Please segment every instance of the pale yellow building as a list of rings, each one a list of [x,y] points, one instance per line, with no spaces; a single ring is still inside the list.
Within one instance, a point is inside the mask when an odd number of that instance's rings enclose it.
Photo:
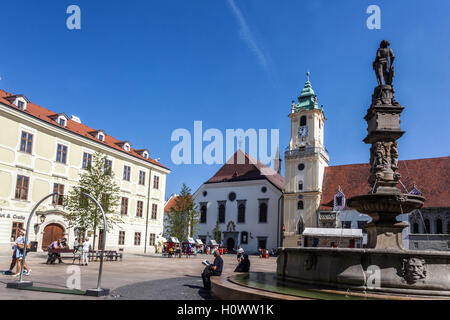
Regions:
[[[308,79],[298,99],[298,103],[292,102],[291,112],[289,116],[291,120],[291,135],[289,148],[285,153],[285,183],[284,187],[283,230],[284,239],[282,245],[286,247],[301,245],[301,235],[305,227],[318,227],[317,211],[320,203],[324,171],[329,162],[329,157],[324,145],[324,123],[325,119],[322,107],[318,105],[316,96],[310,83],[308,74]]]
[[[163,216],[166,181],[166,176],[170,171],[167,167],[152,159],[147,149],[133,149],[129,141],[120,141],[108,135],[106,131],[91,128],[83,124],[80,119],[74,116],[70,117],[63,113],[56,113],[32,103],[24,95],[16,95],[0,90],[0,251],[11,250],[11,243],[16,236],[18,227],[25,227],[29,214],[36,203],[42,198],[55,190],[67,196],[71,187],[76,184],[80,174],[95,152],[99,152],[107,156],[108,162],[104,165],[111,165],[120,189],[121,202],[116,213],[121,216],[124,222],[108,232],[106,239],[106,249],[117,250],[122,247],[125,252],[153,252],[156,241],[163,231]],[[76,236],[76,230],[70,229],[64,217],[65,209],[57,199],[50,199],[42,204],[37,210],[38,216],[32,218],[29,239],[38,243],[38,250],[45,249],[49,243],[59,237],[66,237],[71,248]],[[93,245],[96,250],[99,244],[97,240]]]

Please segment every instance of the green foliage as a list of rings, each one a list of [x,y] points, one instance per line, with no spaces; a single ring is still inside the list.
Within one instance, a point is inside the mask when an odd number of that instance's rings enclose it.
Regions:
[[[176,197],[174,205],[170,208],[167,214],[167,227],[168,233],[172,236],[177,237],[181,241],[185,240],[188,237],[193,235],[197,226],[199,222],[199,214],[196,210],[196,205],[191,194],[191,190],[183,183],[182,189],[179,196]]]
[[[96,152],[93,156],[92,163],[88,165],[87,169],[80,174],[80,178],[77,185],[70,190],[66,204],[66,209],[67,213],[65,217],[71,227],[77,228],[84,233],[87,229],[96,231],[97,227],[103,228],[103,218],[100,210],[93,201],[82,194],[84,192],[91,195],[100,202],[106,215],[107,229],[106,231],[122,221],[116,210],[119,203],[119,187],[114,180],[114,174],[110,168],[105,167],[106,156]]]
[[[217,219],[215,227],[212,231],[212,235],[214,240],[218,243],[220,244],[221,242],[221,236],[222,232],[221,232],[219,219]]]

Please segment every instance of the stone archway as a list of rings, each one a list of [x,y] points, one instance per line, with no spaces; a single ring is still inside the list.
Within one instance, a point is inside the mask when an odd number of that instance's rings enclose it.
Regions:
[[[42,250],[46,251],[48,246],[54,241],[58,239],[62,239],[64,236],[65,231],[64,230],[63,226],[58,223],[51,223],[47,225],[46,225],[43,231],[42,241],[41,246],[42,246]]]
[[[231,237],[229,238],[228,238],[226,243],[228,252],[233,252],[233,251],[235,247],[235,240]]]

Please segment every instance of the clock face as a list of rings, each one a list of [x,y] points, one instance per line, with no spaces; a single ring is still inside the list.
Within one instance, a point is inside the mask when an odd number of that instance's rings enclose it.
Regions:
[[[308,135],[308,128],[307,126],[303,126],[298,128],[298,136],[301,137],[307,137]]]

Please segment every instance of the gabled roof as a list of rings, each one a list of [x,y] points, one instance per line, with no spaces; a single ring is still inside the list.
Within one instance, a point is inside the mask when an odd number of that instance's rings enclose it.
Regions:
[[[398,171],[401,175],[401,181],[405,187],[405,189],[400,183],[396,186],[403,192],[410,192],[414,187],[421,192],[425,199],[424,208],[446,207],[450,207],[450,157],[442,157],[438,158],[432,158],[412,160],[400,160],[398,166]],[[333,209],[333,198],[340,186],[342,191],[347,199],[357,195],[370,193],[371,188],[368,183],[369,172],[370,168],[369,164],[350,164],[352,165],[332,166],[325,168],[322,196],[319,210],[328,211]]]
[[[164,213],[170,212],[170,210],[173,206],[174,208],[176,198],[178,198],[178,195],[174,194],[173,194],[166,203],[164,207]]]
[[[111,136],[105,134],[105,138],[103,142],[92,136],[92,132],[99,130],[97,130],[75,121],[68,118],[66,127],[63,127],[51,119],[56,113],[31,102],[28,102],[26,110],[21,110],[6,99],[14,94],[12,94],[0,89],[0,102],[13,108],[18,111],[56,126],[94,141],[98,143],[101,143],[116,150],[132,155],[132,156],[148,162],[162,168],[167,169],[164,165],[150,158],[147,159],[138,153],[131,147],[129,153],[116,144],[120,141]]]
[[[213,177],[208,180],[205,184],[213,183],[228,182],[252,180],[259,180],[266,179],[281,191],[284,187],[284,178],[273,169],[262,163],[241,150],[238,150],[216,173]]]

